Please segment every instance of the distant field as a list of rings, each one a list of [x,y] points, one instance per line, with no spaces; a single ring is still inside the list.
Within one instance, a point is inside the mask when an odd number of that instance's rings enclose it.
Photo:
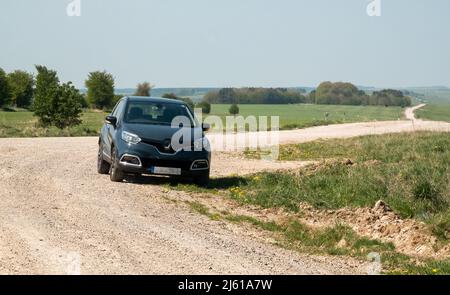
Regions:
[[[428,88],[424,87],[421,87],[417,88],[408,88],[409,91],[423,95],[424,96],[420,98],[420,102],[423,102],[431,104],[441,104],[445,103],[446,104],[450,103],[450,89],[446,87],[432,87]]]
[[[321,105],[298,104],[296,105],[239,105],[241,115],[245,117],[250,115],[259,116],[280,116],[280,129],[288,129],[301,128],[319,125],[324,125],[336,123],[344,123],[357,122],[395,120],[403,118],[404,109],[397,107],[365,106],[351,106]],[[216,115],[223,118],[230,116],[228,110],[230,105],[213,105],[211,115]],[[328,112],[328,118],[326,115]]]
[[[431,104],[433,105],[428,105],[420,110],[416,111],[416,115],[418,118],[431,120],[438,121],[443,121],[450,122],[450,104]]]
[[[317,105],[240,105],[240,115],[247,116],[280,116],[280,129],[287,129],[300,128],[337,123],[373,121],[378,120],[396,120],[403,117],[403,109],[399,107],[379,107]],[[88,111],[83,113],[83,123],[79,126],[63,130],[59,130],[53,127],[49,128],[37,127],[37,118],[30,112],[21,111],[17,112],[8,112],[0,111],[0,137],[36,137],[69,136],[93,136],[97,135],[107,114],[103,112]],[[230,115],[228,114],[229,105],[213,105],[211,115],[216,115],[221,117],[225,121],[225,117]]]

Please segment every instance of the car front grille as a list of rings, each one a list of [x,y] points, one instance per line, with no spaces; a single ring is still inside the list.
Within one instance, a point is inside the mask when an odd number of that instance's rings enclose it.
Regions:
[[[176,152],[172,147],[170,144],[170,139],[166,139],[165,141],[157,141],[143,138],[141,142],[155,147],[160,153],[169,154],[175,154]]]

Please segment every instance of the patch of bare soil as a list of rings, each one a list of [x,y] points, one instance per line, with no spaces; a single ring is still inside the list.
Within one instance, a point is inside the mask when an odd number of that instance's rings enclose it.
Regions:
[[[349,225],[358,235],[373,239],[377,239],[384,242],[390,242],[394,244],[398,252],[413,256],[428,257],[439,259],[450,257],[450,244],[438,249],[438,239],[432,235],[428,227],[423,223],[419,221],[411,219],[403,219],[392,211],[383,201],[379,201],[373,208],[362,208],[350,209],[346,208],[337,210],[321,210],[315,209],[307,204],[301,204],[302,222],[313,227],[324,227],[339,223]]]
[[[228,212],[232,214],[239,215],[250,216],[263,221],[273,221],[281,224],[293,218],[310,227],[319,229],[333,226],[337,224],[341,224],[349,226],[360,236],[372,239],[376,239],[386,243],[393,243],[397,251],[410,256],[417,257],[440,259],[450,258],[450,245],[440,246],[437,238],[433,236],[426,224],[416,220],[410,219],[403,219],[392,211],[383,201],[379,201],[373,208],[347,208],[336,210],[324,210],[316,209],[305,203],[300,204],[300,212],[297,214],[278,208],[265,209],[249,205],[243,206],[232,200],[227,199],[220,195],[200,194],[190,194],[190,196],[183,195],[183,200],[199,202],[214,212]],[[181,197],[175,193],[171,197]]]

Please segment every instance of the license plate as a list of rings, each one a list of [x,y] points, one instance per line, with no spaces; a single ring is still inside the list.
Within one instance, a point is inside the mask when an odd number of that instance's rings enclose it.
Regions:
[[[150,167],[149,170],[149,172],[153,174],[170,175],[181,175],[181,168],[160,167]]]

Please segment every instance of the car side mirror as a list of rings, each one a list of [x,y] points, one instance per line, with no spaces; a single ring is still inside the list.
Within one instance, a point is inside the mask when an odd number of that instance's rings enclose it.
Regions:
[[[117,122],[117,118],[113,116],[107,116],[105,120],[106,124],[109,124],[115,127],[116,127]]]
[[[202,123],[202,130],[205,132],[210,130],[211,129],[211,125],[207,123]]]

